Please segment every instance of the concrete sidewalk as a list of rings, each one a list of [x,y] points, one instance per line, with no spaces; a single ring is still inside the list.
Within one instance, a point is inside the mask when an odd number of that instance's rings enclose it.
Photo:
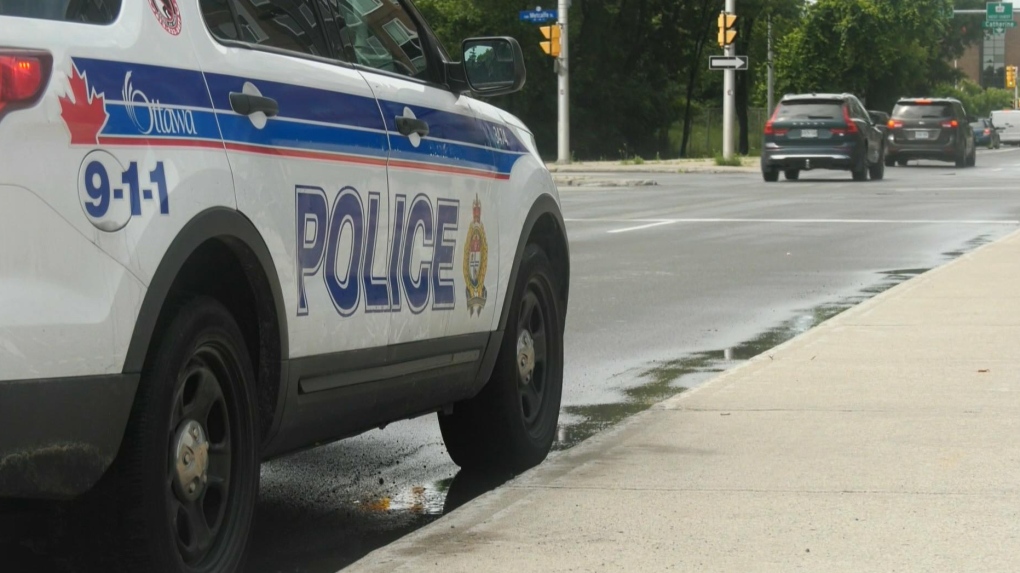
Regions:
[[[761,572],[1020,571],[1020,239],[1020,231],[889,290],[692,391],[677,396],[588,441],[352,565],[344,573],[375,571],[483,572],[488,571],[692,571]]]

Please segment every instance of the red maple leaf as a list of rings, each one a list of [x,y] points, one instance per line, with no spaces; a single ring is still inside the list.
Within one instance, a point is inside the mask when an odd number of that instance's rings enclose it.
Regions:
[[[72,63],[72,74],[68,77],[71,90],[70,97],[66,96],[59,97],[61,108],[61,115],[67,126],[71,136],[71,144],[98,144],[98,134],[105,124],[108,118],[105,108],[105,95],[97,95],[94,87],[89,94],[87,79],[85,75],[79,72],[76,66]]]

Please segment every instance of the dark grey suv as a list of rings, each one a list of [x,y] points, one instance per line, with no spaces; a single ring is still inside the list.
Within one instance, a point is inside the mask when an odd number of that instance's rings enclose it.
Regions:
[[[850,170],[854,180],[882,179],[884,175],[884,133],[873,112],[867,112],[858,98],[851,94],[803,94],[784,96],[777,106],[772,117],[765,125],[761,164],[763,179],[768,182],[777,182],[781,170],[789,180],[798,180],[801,170],[820,169]]]
[[[976,118],[968,116],[961,102],[953,98],[904,98],[897,101],[888,124],[888,151],[885,165],[906,165],[908,160],[925,159],[953,162],[958,167],[974,167],[976,160],[974,133],[970,125]]]

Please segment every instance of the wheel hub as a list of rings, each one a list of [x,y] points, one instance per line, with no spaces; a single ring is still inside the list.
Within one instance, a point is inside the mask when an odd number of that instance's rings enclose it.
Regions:
[[[194,501],[200,498],[205,489],[208,479],[209,455],[208,457],[209,444],[207,436],[200,423],[189,419],[182,422],[175,436],[173,454],[175,462],[174,486],[176,494],[183,501]]]
[[[518,338],[517,344],[519,379],[522,385],[531,383],[535,367],[535,347],[534,340],[531,334],[528,330],[522,330]]]

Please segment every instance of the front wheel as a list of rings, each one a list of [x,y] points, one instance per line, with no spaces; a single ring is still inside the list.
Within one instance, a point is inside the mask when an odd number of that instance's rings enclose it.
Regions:
[[[252,387],[255,377],[245,341],[234,319],[218,301],[199,297],[181,307],[160,337],[154,356],[147,359],[129,424],[112,476],[118,507],[123,508],[115,535],[124,553],[116,555],[118,570],[147,571],[166,573],[231,573],[242,570],[259,483],[258,445]]]
[[[779,171],[773,168],[773,169],[762,170],[763,180],[766,182],[777,182],[779,178]]]
[[[792,181],[796,181],[799,179],[800,171],[799,169],[788,169],[784,171],[785,179]]]
[[[448,452],[455,463],[465,469],[523,471],[542,462],[550,450],[556,434],[563,379],[563,328],[560,302],[556,295],[558,283],[551,263],[542,249],[533,244],[526,247],[512,295],[510,310],[494,370],[489,381],[476,397],[455,404],[451,414],[439,414],[439,424]]]

